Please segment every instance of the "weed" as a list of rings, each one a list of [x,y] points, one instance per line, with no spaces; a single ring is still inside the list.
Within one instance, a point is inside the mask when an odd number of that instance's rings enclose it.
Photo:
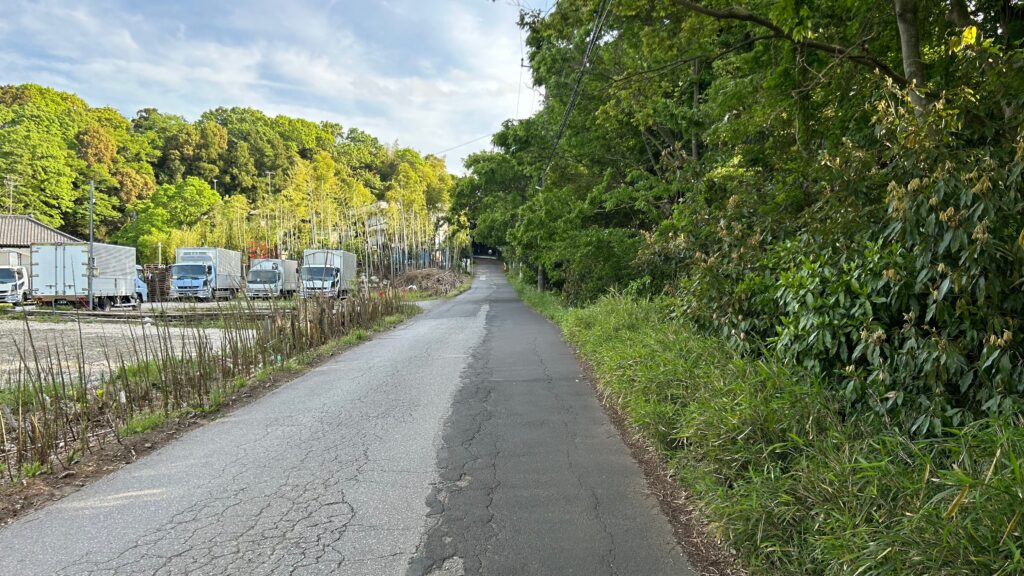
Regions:
[[[44,472],[44,467],[41,463],[35,462],[29,462],[21,465],[20,472],[21,476],[25,478],[33,478],[40,475]]]
[[[556,293],[539,290],[531,285],[517,278],[510,276],[509,280],[525,303],[539,313],[557,324],[561,322],[562,319],[569,309]]]
[[[137,415],[131,418],[121,427],[119,431],[122,436],[128,436],[145,432],[156,428],[163,425],[167,421],[167,416],[162,412],[146,412]]]

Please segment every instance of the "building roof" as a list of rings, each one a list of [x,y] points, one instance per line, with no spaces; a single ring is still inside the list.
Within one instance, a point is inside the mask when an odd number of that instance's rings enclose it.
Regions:
[[[20,215],[0,215],[0,248],[27,248],[34,244],[82,242],[77,238],[46,225],[30,216]]]

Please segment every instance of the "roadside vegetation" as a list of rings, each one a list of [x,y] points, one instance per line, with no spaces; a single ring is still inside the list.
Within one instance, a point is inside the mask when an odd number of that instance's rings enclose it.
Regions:
[[[616,290],[643,298],[665,298],[674,318],[753,357],[762,355],[819,376],[848,414],[875,413],[915,438],[939,437],[984,419],[1011,419],[1024,412],[1024,100],[1024,11],[997,3],[911,2],[793,5],[745,1],[728,3],[567,0],[548,12],[522,13],[534,83],[545,89],[545,106],[528,118],[507,122],[493,138],[495,149],[468,157],[468,175],[456,183],[452,212],[474,223],[474,242],[499,247],[508,262],[578,306]]]
[[[398,275],[393,283],[407,301],[418,301],[442,298],[451,298],[468,290],[472,282],[471,276],[463,273],[456,269],[445,270],[436,268],[425,268],[417,270],[411,270]]]
[[[562,0],[552,10],[522,12],[532,83],[544,89],[545,103],[530,117],[507,121],[493,137],[494,150],[472,154],[454,190],[452,212],[474,223],[473,241],[500,249],[517,279],[546,290],[526,289],[523,298],[555,320],[594,367],[606,392],[673,465],[680,481],[699,499],[714,529],[756,574],[1021,574],[1024,511],[1024,199],[1024,13],[1015,2],[826,2]]]
[[[0,475],[8,481],[68,469],[83,455],[108,442],[120,442],[122,436],[148,431],[184,414],[217,412],[228,397],[254,382],[263,380],[278,371],[295,371],[338,348],[364,341],[373,330],[394,325],[419,310],[403,302],[396,291],[382,291],[366,297],[354,296],[344,300],[303,300],[294,306],[255,308],[251,302],[236,302],[222,307],[218,339],[213,340],[202,326],[187,326],[182,336],[182,326],[156,322],[156,331],[143,329],[139,323],[127,323],[123,327],[134,335],[128,347],[106,349],[106,367],[98,374],[87,366],[82,340],[38,342],[32,338],[32,322],[25,321],[28,345],[14,344],[20,369],[9,373],[0,387]],[[40,354],[41,346],[57,346],[58,354]]]
[[[755,574],[1018,574],[1024,571],[1019,527],[1024,513],[1024,429],[1019,417],[988,418],[930,437],[912,437],[898,424],[870,411],[853,413],[822,377],[780,361],[739,353],[725,341],[675,317],[674,301],[610,294],[585,307],[567,308],[553,294],[516,282],[524,301],[557,322],[594,371],[603,393],[668,461],[679,482],[699,503],[712,535],[723,540]]]

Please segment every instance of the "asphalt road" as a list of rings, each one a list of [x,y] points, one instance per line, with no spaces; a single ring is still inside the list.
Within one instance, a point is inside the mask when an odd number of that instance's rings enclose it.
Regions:
[[[347,352],[250,405],[193,432],[133,464],[0,530],[0,574],[23,575],[218,574],[473,575],[686,575],[693,574],[655,500],[645,492],[642,475],[597,402],[576,361],[555,327],[525,307],[493,263],[478,266],[473,289],[395,329]]]

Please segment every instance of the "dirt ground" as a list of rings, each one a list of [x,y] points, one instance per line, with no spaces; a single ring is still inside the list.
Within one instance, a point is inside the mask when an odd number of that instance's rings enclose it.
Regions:
[[[127,356],[131,354],[133,339],[140,348],[145,340],[149,340],[154,346],[157,341],[157,329],[154,324],[136,321],[131,323],[114,321],[84,321],[80,323],[70,320],[29,320],[27,326],[24,320],[0,319],[0,387],[6,386],[23,367],[21,357],[22,353],[33,365],[37,357],[43,371],[47,371],[51,362],[64,364],[65,373],[78,374],[78,353],[84,352],[86,376],[89,381],[96,381],[109,371],[108,360],[117,366],[119,352]],[[175,338],[175,347],[194,340],[196,328],[171,325],[170,332]],[[220,328],[200,328],[214,347],[219,346],[222,336]],[[30,341],[34,344],[34,353]]]

